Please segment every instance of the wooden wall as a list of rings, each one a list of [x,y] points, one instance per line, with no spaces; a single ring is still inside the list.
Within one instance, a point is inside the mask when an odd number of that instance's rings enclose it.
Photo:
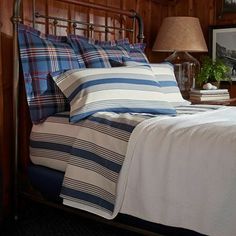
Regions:
[[[12,28],[10,20],[11,15],[12,11],[12,5],[11,1],[0,1],[0,18],[1,32],[0,37],[1,41],[0,58],[0,169],[3,182],[2,188],[4,193],[2,197],[3,199],[4,214],[8,212],[11,199],[11,188],[12,184],[10,184],[11,177],[12,153],[13,144],[12,141]]]
[[[145,41],[147,45],[146,53],[151,62],[161,62],[167,55],[163,53],[152,52],[152,47],[159,27],[164,17],[169,16],[194,16],[199,17],[202,28],[207,41],[208,41],[208,26],[214,24],[229,24],[236,23],[236,14],[233,13],[220,15],[221,0],[137,0],[91,0],[89,1],[125,9],[133,9],[140,13],[144,19],[145,35]],[[12,13],[13,0],[0,0],[0,26],[1,31],[0,38],[1,42],[0,49],[0,162],[0,168],[3,174],[4,208],[8,210],[11,204],[12,186],[11,182],[12,178],[13,155],[12,130],[12,25],[10,20]],[[56,15],[63,14],[65,5],[51,0],[37,0],[37,4],[41,9],[45,9],[45,5],[45,1],[48,3],[46,7],[49,7],[51,12]],[[30,14],[30,0],[23,0],[24,4],[24,17],[29,20]],[[56,10],[52,9],[56,6]],[[194,56],[199,56],[199,54]]]

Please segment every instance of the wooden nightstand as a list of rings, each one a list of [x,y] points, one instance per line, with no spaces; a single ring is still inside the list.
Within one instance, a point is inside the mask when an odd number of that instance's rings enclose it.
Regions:
[[[235,98],[236,96],[236,81],[229,82],[227,81],[221,81],[220,86],[221,89],[228,89],[231,98]]]
[[[190,104],[200,104],[215,105],[219,105],[232,106],[236,106],[236,98],[232,98],[230,99],[221,100],[207,101],[194,101],[188,100],[192,103]]]

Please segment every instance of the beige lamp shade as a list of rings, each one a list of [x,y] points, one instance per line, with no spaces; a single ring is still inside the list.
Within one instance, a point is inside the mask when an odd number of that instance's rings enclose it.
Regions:
[[[204,52],[208,51],[207,47],[202,31],[200,24],[199,19],[194,17],[182,17],[168,17],[164,19],[157,36],[153,47],[153,51],[173,52],[174,51],[198,52]]]

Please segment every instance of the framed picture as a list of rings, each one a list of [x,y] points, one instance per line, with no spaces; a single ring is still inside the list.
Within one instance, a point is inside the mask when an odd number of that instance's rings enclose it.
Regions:
[[[236,12],[236,0],[222,0],[222,10],[223,14],[225,12]]]
[[[231,69],[231,79],[236,82],[236,25],[231,25],[221,26],[217,25],[219,26],[211,26],[209,29],[209,51],[213,59],[219,58],[220,59],[224,61]]]

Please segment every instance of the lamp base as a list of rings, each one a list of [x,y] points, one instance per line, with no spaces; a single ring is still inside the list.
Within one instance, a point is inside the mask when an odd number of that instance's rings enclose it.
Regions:
[[[189,99],[189,93],[191,89],[195,87],[195,78],[200,69],[200,62],[188,53],[187,52],[183,52],[175,51],[175,52],[165,59],[165,61],[167,61],[173,64],[174,66],[174,70],[177,82],[180,90],[184,99]]]

